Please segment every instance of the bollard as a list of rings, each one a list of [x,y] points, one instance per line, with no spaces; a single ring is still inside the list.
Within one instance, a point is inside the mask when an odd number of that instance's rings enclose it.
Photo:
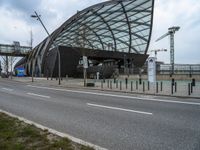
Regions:
[[[160,91],[163,91],[163,84],[161,80],[160,85]]]
[[[148,84],[148,92],[150,89],[150,85],[149,80],[147,84]]]
[[[107,80],[107,88],[109,88],[109,80]]]
[[[122,90],[122,81],[120,81],[120,90]]]
[[[195,83],[195,79],[193,77],[192,81],[192,85],[190,86],[195,86],[196,84]]]
[[[175,92],[177,92],[177,83],[176,81],[174,85],[175,87]]]
[[[158,82],[156,82],[156,93],[158,93]]]
[[[190,90],[190,83],[188,83],[188,95],[191,95]]]
[[[103,81],[101,81],[101,89],[103,89]]]
[[[116,88],[118,88],[118,79],[116,82]]]
[[[145,92],[145,82],[143,82],[143,92]]]
[[[126,77],[125,80],[126,90],[128,87],[128,79]]]
[[[191,90],[191,95],[193,92],[193,86],[191,82],[190,86]]]
[[[173,87],[175,83],[174,84],[175,81],[173,77],[172,80],[172,82],[171,80]]]
[[[131,81],[131,91],[133,91],[133,81]]]
[[[141,86],[142,82],[142,79],[140,77],[139,79],[139,83]]]
[[[171,85],[171,94],[173,95],[174,92],[173,89],[174,86],[172,82]]]
[[[112,89],[112,81],[110,81],[110,89]]]
[[[136,81],[136,90],[138,90],[138,81]]]

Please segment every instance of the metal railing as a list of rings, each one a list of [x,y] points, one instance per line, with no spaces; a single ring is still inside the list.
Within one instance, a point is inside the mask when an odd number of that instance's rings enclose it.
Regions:
[[[20,46],[16,48],[16,47],[17,46],[13,45],[0,44],[0,55],[13,56],[24,56],[29,55],[27,54],[31,51],[31,47],[24,46]]]
[[[174,74],[200,74],[200,64],[175,64],[174,67]],[[160,67],[158,71],[161,73],[159,74],[170,74],[171,66],[170,64],[162,64],[164,65],[160,65]]]

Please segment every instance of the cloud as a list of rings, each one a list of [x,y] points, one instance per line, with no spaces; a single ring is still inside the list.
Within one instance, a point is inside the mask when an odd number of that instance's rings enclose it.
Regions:
[[[7,43],[9,44],[16,40],[21,41],[25,44],[27,45],[27,34],[29,34],[30,28],[29,29],[25,20],[21,19],[21,13],[14,10],[10,11],[6,9],[2,8],[0,10],[1,17],[0,32],[1,37],[0,38],[0,42],[3,43]],[[16,15],[13,15],[14,14]]]
[[[50,0],[52,1],[46,0],[42,0],[41,3],[40,7],[36,10],[39,14],[41,14],[42,19],[50,33],[52,32],[68,19],[78,11],[82,10],[88,7],[97,3],[105,1],[106,0],[81,0],[83,1],[77,0],[59,0],[59,2],[56,0]],[[35,42],[38,43],[42,41],[46,36],[46,32],[42,38],[37,38]],[[35,31],[34,32],[35,35],[41,34],[41,31],[37,30],[36,31],[36,27],[34,27]],[[41,26],[38,22],[37,24],[37,29],[40,28],[41,30]]]
[[[73,15],[77,13],[77,11],[83,10],[83,9],[87,8],[87,7],[97,3],[105,1],[105,0],[68,0],[59,0],[59,2],[56,0],[50,0],[52,1],[46,0],[42,0],[41,5],[41,6],[38,11],[44,16],[46,17],[44,18],[51,18],[49,19],[48,19],[48,23],[52,25],[49,26],[49,30],[54,31],[56,27],[58,27],[69,18]]]
[[[33,36],[34,40],[33,45],[35,46],[40,43],[43,39],[47,37],[46,33],[39,22],[30,16],[36,11],[41,15],[41,18],[49,31],[51,33],[69,18],[77,12],[77,10],[81,10],[91,5],[104,1],[105,0],[81,0],[83,1],[77,0],[59,0],[59,2],[56,0],[28,0],[0,0],[0,16],[1,20],[0,29],[0,43],[12,44],[13,41],[20,41],[22,45],[27,45],[30,41],[30,30],[34,31],[33,32]]]
[[[34,47],[39,43],[47,36],[44,30],[38,21],[29,16],[34,13],[34,10],[40,14],[43,21],[49,31],[52,32],[73,15],[79,10],[79,11],[91,5],[105,1],[106,0],[39,0],[0,0],[0,43],[6,43],[11,44],[15,40],[20,41],[23,45],[27,45],[30,38],[30,30],[32,29],[34,37]],[[154,24],[151,43],[150,50],[154,49],[167,48],[169,52],[158,53],[158,60],[163,61],[169,63],[170,58],[169,47],[169,39],[168,37],[158,42],[154,41],[163,34],[166,33],[169,27],[178,25],[182,28],[175,35],[175,63],[200,63],[200,58],[199,60],[200,52],[199,48],[200,46],[199,42],[200,36],[200,5],[199,0],[155,0]]]
[[[33,8],[38,8],[36,7],[40,6],[41,2],[40,0],[1,0],[1,6],[6,6],[6,7],[11,9],[9,10],[14,10],[12,9],[16,10],[26,13],[32,11]]]

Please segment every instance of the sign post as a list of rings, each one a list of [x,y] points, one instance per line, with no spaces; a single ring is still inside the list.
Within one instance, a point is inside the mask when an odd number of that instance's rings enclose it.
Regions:
[[[148,81],[151,83],[155,83],[156,81],[156,58],[154,57],[149,57],[148,62]]]
[[[83,56],[83,68],[84,82],[84,88],[86,86],[87,80],[87,75],[88,61],[87,56]]]

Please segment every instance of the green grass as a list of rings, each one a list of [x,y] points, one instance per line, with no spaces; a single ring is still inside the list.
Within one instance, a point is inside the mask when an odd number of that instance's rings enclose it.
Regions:
[[[52,134],[47,131],[48,130],[43,130],[39,129],[32,125],[29,125],[15,118],[10,117],[2,113],[0,113],[0,150],[93,150],[93,148],[88,147],[77,144],[73,142],[66,138],[62,138]]]

